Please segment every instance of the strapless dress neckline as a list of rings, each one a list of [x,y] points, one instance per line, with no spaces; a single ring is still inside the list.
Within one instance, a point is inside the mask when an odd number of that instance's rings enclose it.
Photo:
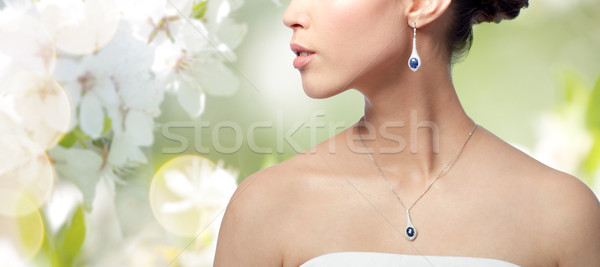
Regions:
[[[512,263],[500,260],[487,258],[468,257],[458,256],[444,256],[412,255],[376,252],[335,252],[318,256],[309,260],[299,267],[354,267],[363,266],[384,267],[391,266],[398,267],[402,266],[421,267],[506,267],[512,267],[519,266]]]

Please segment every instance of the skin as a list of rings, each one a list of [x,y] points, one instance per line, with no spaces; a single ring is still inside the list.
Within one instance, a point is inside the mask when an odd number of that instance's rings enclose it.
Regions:
[[[215,266],[298,266],[310,259],[326,253],[348,251],[370,251],[402,254],[481,257],[502,260],[523,266],[600,266],[600,204],[591,190],[576,178],[543,165],[479,126],[455,163],[411,209],[411,218],[418,231],[418,237],[411,243],[401,233],[406,224],[406,214],[362,148],[356,136],[356,124],[328,140],[286,161],[250,176],[239,186],[226,211],[219,236]],[[474,125],[458,101],[451,78],[449,57],[441,48],[446,28],[452,17],[449,0],[292,0],[284,16],[284,23],[294,31],[292,41],[317,52],[313,61],[300,71],[305,92],[313,98],[326,98],[354,88],[365,96],[365,121],[374,128],[361,130],[365,143],[402,200],[408,205],[415,201],[460,148]],[[414,74],[406,65],[411,51],[413,21],[417,26],[418,49],[424,66]],[[440,135],[425,127],[417,128],[416,123],[434,124]],[[390,127],[394,122],[404,122],[404,127]],[[389,151],[394,147],[401,151]]]

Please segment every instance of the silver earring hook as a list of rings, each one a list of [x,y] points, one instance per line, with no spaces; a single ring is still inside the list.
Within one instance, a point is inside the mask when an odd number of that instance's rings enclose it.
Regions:
[[[415,39],[416,37],[416,22],[413,22],[413,35]]]

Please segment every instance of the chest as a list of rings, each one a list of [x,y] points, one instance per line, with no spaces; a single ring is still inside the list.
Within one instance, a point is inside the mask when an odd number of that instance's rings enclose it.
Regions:
[[[291,220],[288,229],[294,229],[286,237],[285,261],[284,266],[298,266],[309,259],[328,253],[344,251],[367,251],[418,255],[463,256],[499,259],[523,266],[550,266],[554,264],[544,255],[537,236],[542,235],[537,230],[531,216],[527,216],[528,208],[522,205],[517,209],[510,209],[517,203],[494,198],[492,192],[482,192],[471,194],[468,198],[463,194],[445,194],[443,198],[432,195],[422,200],[410,210],[411,225],[408,224],[406,210],[392,196],[365,189],[361,193],[331,194],[313,199],[315,200],[294,208],[295,220]],[[416,237],[412,242],[407,239],[406,230],[409,225],[416,229]]]

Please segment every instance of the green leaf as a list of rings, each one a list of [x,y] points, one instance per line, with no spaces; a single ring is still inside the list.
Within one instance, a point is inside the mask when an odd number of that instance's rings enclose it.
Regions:
[[[590,175],[594,174],[600,165],[600,133],[596,132],[593,137],[594,137],[594,143],[587,158],[585,160],[583,164],[584,170]]]
[[[191,17],[196,19],[200,19],[204,17],[205,13],[206,13],[208,0],[202,0],[198,1],[195,1],[193,5]]]
[[[564,85],[565,93],[565,97],[568,103],[577,103],[586,100],[589,93],[588,87],[581,77],[577,74],[571,71],[566,71],[562,73],[562,78]]]
[[[587,108],[587,127],[594,132],[600,132],[600,77],[594,87],[592,92],[589,97]]]
[[[59,143],[59,145],[68,148],[72,147],[75,143],[79,141],[83,144],[83,141],[89,140],[91,138],[88,136],[77,126],[77,127],[63,137]]]
[[[59,145],[64,147],[66,148],[70,148],[77,142],[77,138],[73,131],[72,131],[65,135],[64,135],[60,141]]]
[[[264,158],[261,165],[261,169],[264,169],[272,166],[280,162],[278,160],[275,154],[266,154]]]
[[[92,142],[93,145],[101,149],[105,147],[111,141],[107,138],[105,137],[101,137],[93,141]]]
[[[44,233],[44,223],[40,214],[37,210],[26,215],[18,216],[17,220],[18,226],[21,242],[22,247],[20,249],[27,254],[33,256],[38,253],[43,243]],[[19,201],[19,208],[23,208],[30,209],[32,204],[28,199],[24,199],[21,201]]]
[[[73,261],[78,254],[85,238],[85,225],[83,208],[80,204],[75,211],[69,222],[67,223],[61,228],[56,237],[56,248],[59,252],[62,263],[62,266],[72,266]]]
[[[66,148],[70,148],[76,144],[74,143],[80,142],[85,149],[87,147],[83,142],[92,139],[81,130],[79,126],[76,126],[72,131],[67,134],[63,136],[59,143],[59,145]],[[104,127],[102,133],[103,136],[105,134],[112,129],[112,122],[110,118],[106,115],[104,122]]]
[[[104,127],[102,133],[103,136],[105,134],[112,129],[112,120],[107,116],[106,115],[104,122]]]
[[[54,240],[52,231],[47,223],[44,223],[44,234],[43,239],[42,246],[38,254],[31,260],[32,266],[43,267],[50,267],[61,266],[59,256],[54,246],[53,240]],[[47,217],[43,211],[41,213],[43,222],[47,222],[48,221]]]

